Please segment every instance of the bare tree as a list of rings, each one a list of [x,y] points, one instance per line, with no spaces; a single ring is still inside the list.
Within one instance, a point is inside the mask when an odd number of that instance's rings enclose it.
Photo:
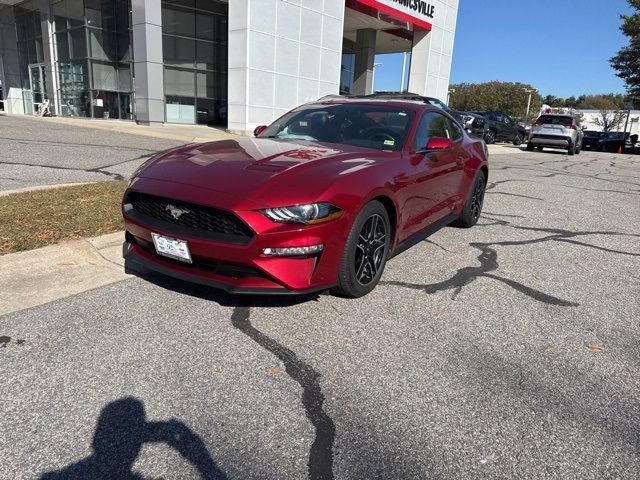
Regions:
[[[611,110],[603,108],[598,109],[598,117],[594,120],[594,124],[602,127],[603,131],[608,132],[614,130],[620,130],[620,126],[625,118],[627,112],[616,110]]]

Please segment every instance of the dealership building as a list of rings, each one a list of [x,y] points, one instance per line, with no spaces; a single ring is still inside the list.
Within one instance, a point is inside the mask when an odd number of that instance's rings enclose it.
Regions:
[[[405,53],[408,82],[403,82],[398,72],[398,88],[446,100],[447,95],[459,0],[0,0],[0,111],[11,114],[34,114],[44,101],[56,116],[130,120],[143,124],[181,123],[214,125],[245,133],[260,124],[267,124],[295,106],[329,95],[372,93],[376,54]]]

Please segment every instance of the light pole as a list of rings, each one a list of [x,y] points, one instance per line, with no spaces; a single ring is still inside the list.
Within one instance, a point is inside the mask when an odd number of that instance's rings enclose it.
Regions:
[[[523,123],[527,124],[528,122],[529,117],[532,94],[532,93],[536,91],[535,89],[527,89],[525,88],[523,89],[525,93],[528,93],[528,100],[525,118]]]
[[[449,106],[450,96],[451,93],[455,93],[457,91],[454,89],[449,89],[447,93],[447,97],[446,102],[447,106]]]
[[[381,63],[375,63],[373,64],[372,75],[372,93],[375,93],[374,80],[375,82],[375,69],[378,67],[380,67],[384,65]]]

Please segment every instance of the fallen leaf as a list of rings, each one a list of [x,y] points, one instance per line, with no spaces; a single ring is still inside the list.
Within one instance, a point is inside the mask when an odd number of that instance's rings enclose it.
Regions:
[[[594,343],[593,344],[589,344],[587,348],[591,351],[597,352],[601,352],[605,351],[604,344]]]
[[[274,375],[282,373],[284,371],[281,367],[275,366],[269,367],[267,371],[269,372],[269,373]]]
[[[528,384],[528,380],[524,377],[520,379],[518,383],[519,386],[523,387]]]
[[[614,399],[619,399],[621,397],[621,393],[619,392],[614,392],[609,396]]]
[[[544,351],[548,353],[552,353],[556,351],[556,348],[552,345],[548,346]]]

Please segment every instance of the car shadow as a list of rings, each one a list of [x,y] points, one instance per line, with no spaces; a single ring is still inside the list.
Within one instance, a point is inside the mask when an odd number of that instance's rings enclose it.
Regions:
[[[154,271],[141,272],[136,270],[127,269],[126,272],[160,287],[174,292],[206,300],[215,302],[222,306],[229,307],[234,307],[239,304],[239,300],[243,297],[250,297],[253,307],[288,307],[313,301],[318,301],[323,292],[304,294],[285,294],[263,295],[255,294],[245,295],[231,294],[221,290],[170,277]]]
[[[164,443],[175,450],[198,471],[203,479],[212,480],[228,479],[226,475],[218,466],[211,456],[201,438],[182,422],[176,419],[149,422],[146,418],[143,402],[133,397],[126,397],[111,402],[104,407],[98,419],[92,443],[92,453],[87,457],[60,470],[47,472],[41,476],[39,480],[56,480],[79,479],[106,480],[119,479],[141,480],[145,477],[133,472],[133,466],[143,445],[149,443]]]

